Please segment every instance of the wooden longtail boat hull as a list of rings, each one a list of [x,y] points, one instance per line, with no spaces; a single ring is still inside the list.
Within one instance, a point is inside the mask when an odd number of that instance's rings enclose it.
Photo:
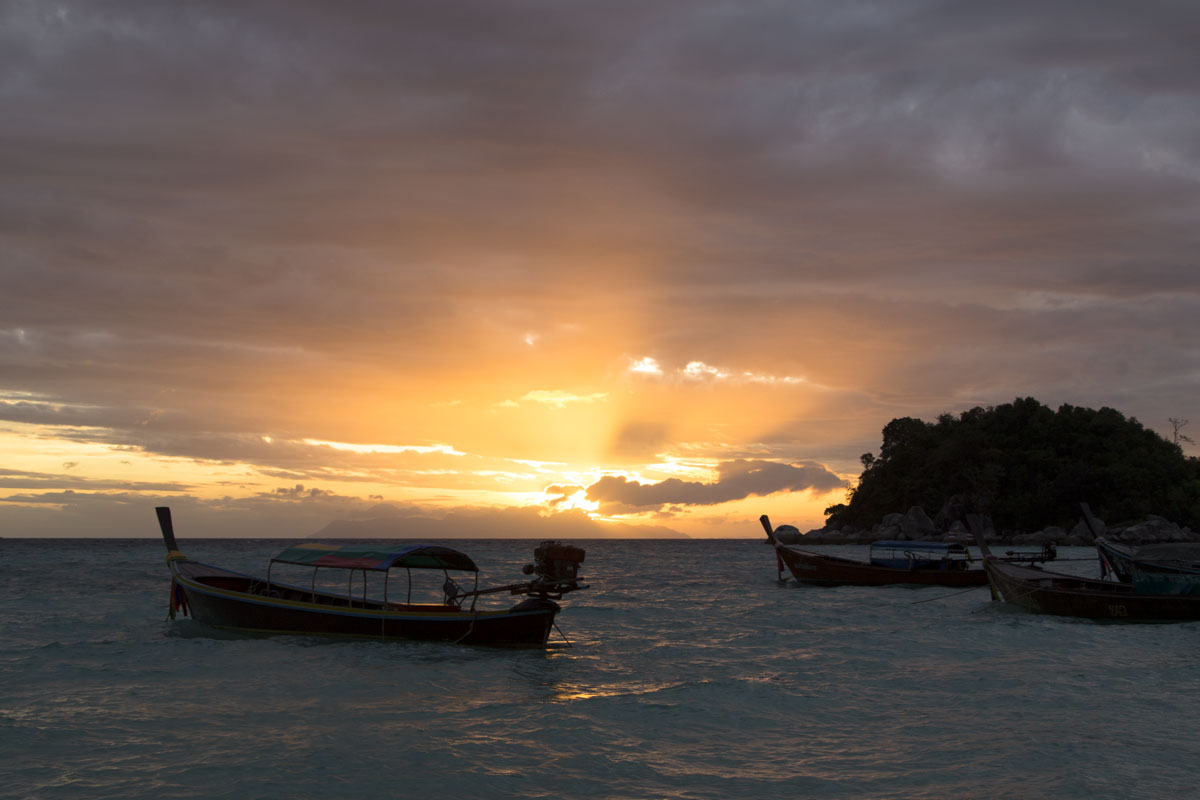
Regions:
[[[929,585],[966,588],[987,585],[987,575],[982,568],[968,566],[966,560],[946,562],[947,569],[929,568],[903,569],[883,566],[802,550],[790,545],[776,544],[776,551],[795,579],[804,584],[829,586],[846,585],[869,586],[900,585]]]
[[[262,634],[295,634],[437,641],[480,645],[545,646],[560,607],[548,599],[528,598],[508,611],[477,611],[433,604],[412,606],[359,599],[275,583],[268,590],[266,581],[175,556],[169,560],[174,585],[172,603],[197,621],[216,628]],[[266,590],[277,596],[260,594]]]
[[[1084,578],[1006,563],[991,557],[985,557],[984,565],[994,590],[1004,601],[1036,613],[1104,620],[1166,622],[1200,620],[1200,595],[1139,594],[1130,584]]]

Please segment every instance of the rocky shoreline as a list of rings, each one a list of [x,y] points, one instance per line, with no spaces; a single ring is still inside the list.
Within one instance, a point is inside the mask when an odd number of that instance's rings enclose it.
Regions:
[[[775,537],[784,544],[865,544],[885,540],[955,542],[973,543],[974,539],[959,515],[952,519],[945,509],[932,519],[920,506],[914,506],[905,513],[891,513],[870,528],[828,526],[802,533],[792,525],[781,525],[775,529]],[[1145,520],[1133,524],[1109,526],[1093,517],[1098,535],[1131,545],[1186,542],[1200,542],[1200,534],[1156,515],[1149,515]],[[1051,543],[1061,546],[1092,546],[1096,538],[1082,516],[1077,524],[1069,530],[1055,526],[1032,532],[1003,530],[997,531],[989,518],[983,517],[985,539],[989,544],[1012,545],[1040,545]]]

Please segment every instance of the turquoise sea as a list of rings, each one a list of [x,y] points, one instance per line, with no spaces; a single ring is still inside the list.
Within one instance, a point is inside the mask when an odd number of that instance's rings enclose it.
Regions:
[[[592,588],[568,597],[558,625],[570,640],[543,651],[296,637],[251,638],[217,633],[187,619],[166,620],[169,583],[161,540],[39,540],[6,538],[0,542],[0,793],[3,798],[623,798],[1171,798],[1194,796],[1200,748],[1200,624],[1122,625],[1033,616],[990,601],[988,589],[809,587],[777,583],[773,552],[756,540],[588,541],[584,575]],[[191,558],[258,574],[285,541],[180,540]],[[444,543],[470,553],[495,583],[516,580],[536,541],[477,540]],[[1095,575],[1095,561],[1063,563],[1062,567]],[[1062,557],[1088,559],[1093,551],[1064,547]],[[830,547],[826,551],[856,555],[860,548]]]

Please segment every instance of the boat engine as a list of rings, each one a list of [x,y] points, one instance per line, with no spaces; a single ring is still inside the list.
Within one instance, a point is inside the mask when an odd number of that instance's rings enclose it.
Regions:
[[[577,583],[578,571],[586,555],[585,549],[555,541],[544,541],[534,550],[534,563],[523,567],[524,574],[536,576],[531,585],[530,593],[536,593],[544,596],[553,593],[561,596],[562,593],[581,588]]]

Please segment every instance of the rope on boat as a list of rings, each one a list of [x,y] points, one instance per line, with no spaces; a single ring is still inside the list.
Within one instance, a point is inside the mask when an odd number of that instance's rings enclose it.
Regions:
[[[566,643],[569,648],[573,648],[573,645],[558,625],[556,620],[552,622],[554,629],[558,631],[560,635]]]
[[[480,611],[475,611],[474,615],[473,615],[469,626],[466,632],[460,637],[453,642],[454,645],[460,643],[472,633],[475,622],[479,615]]]
[[[993,602],[1008,602],[1014,604],[1019,604],[1018,601],[1037,591],[1038,587],[1028,589],[1014,596],[1013,600],[1008,600],[1000,596],[995,586],[989,581]],[[977,609],[971,612],[973,614],[982,609]]]
[[[1023,599],[1028,596],[1033,594],[1041,588],[1036,586],[1014,595],[1012,600],[1006,600],[1008,599],[998,597],[997,600],[1014,604],[1019,604],[1018,601]]]
[[[947,595],[915,601],[911,601],[910,604],[918,604],[938,600],[945,599],[967,593],[984,587],[981,586],[976,586],[965,590]]]

